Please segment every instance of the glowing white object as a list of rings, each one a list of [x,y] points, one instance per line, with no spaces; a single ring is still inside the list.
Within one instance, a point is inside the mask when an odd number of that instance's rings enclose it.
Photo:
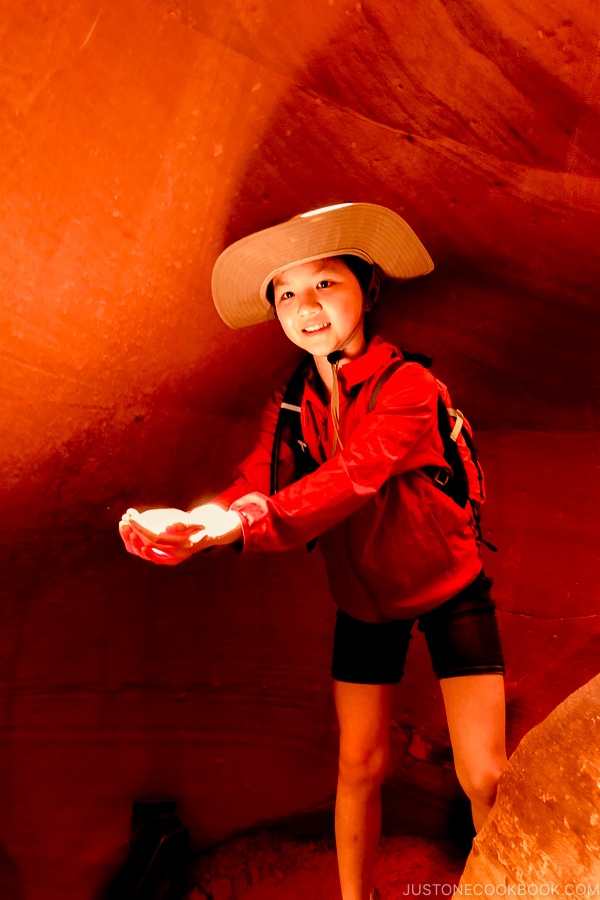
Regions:
[[[190,536],[189,541],[193,544],[197,543],[205,537],[218,538],[224,537],[233,530],[239,527],[240,521],[238,514],[229,510],[225,510],[217,504],[207,503],[191,511],[189,515],[189,522],[191,526],[195,525],[201,526],[202,530]]]
[[[188,514],[181,510],[173,508],[155,509],[150,509],[140,513],[135,510],[127,511],[131,521],[140,525],[147,531],[157,536],[164,532],[168,526],[181,523],[189,527],[192,523],[189,520]]]
[[[152,509],[141,512],[130,508],[124,518],[129,522],[146,546],[152,545],[155,552],[168,556],[169,554],[158,550],[154,545],[159,539],[162,544],[168,544],[173,537],[172,544],[179,544],[187,539],[190,544],[196,544],[208,537],[211,543],[220,543],[222,539],[235,532],[235,537],[240,530],[240,518],[237,513],[224,509],[218,505],[209,503],[196,508],[189,513],[174,508]],[[188,531],[178,530],[171,534],[167,533],[167,527],[182,524]]]

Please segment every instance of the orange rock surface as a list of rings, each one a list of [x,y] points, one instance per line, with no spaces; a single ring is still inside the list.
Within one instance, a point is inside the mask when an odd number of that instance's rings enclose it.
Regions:
[[[477,835],[459,886],[459,893],[483,891],[490,896],[510,896],[509,892],[519,888],[530,896],[583,895],[591,896],[600,883],[600,676],[597,676],[564,701],[541,723],[529,732],[517,747],[501,779],[496,803],[482,831]]]
[[[435,273],[385,298],[377,315],[380,331],[403,347],[425,351],[474,425],[488,480],[487,534],[502,552],[485,563],[494,577],[508,666],[510,745],[597,670],[599,640],[597,601],[598,418],[597,405],[599,190],[599,13],[594,0],[571,3],[494,0],[368,0],[250,0],[145,0],[44,2],[3,4],[0,12],[1,222],[0,291],[2,554],[4,582],[0,635],[3,695],[0,755],[0,894],[4,897],[88,899],[124,856],[132,798],[174,795],[196,843],[206,845],[255,824],[331,801],[335,787],[336,735],[328,671],[333,612],[318,555],[244,559],[216,554],[165,572],[125,555],[115,527],[127,506],[188,505],[225,487],[234,464],[251,445],[264,398],[293,368],[296,356],[274,323],[241,332],[228,331],[214,312],[209,291],[211,265],[228,241],[304,210],[349,199],[387,204],[406,217],[432,253]],[[419,635],[396,710],[389,810],[393,826],[442,836],[456,791],[439,694]]]

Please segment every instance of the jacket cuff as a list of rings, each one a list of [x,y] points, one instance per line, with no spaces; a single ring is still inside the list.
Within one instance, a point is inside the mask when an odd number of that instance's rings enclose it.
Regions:
[[[251,540],[251,530],[249,521],[241,509],[234,509],[240,520],[242,529],[242,539],[237,541],[232,546],[233,550],[238,553],[247,552],[250,546]]]

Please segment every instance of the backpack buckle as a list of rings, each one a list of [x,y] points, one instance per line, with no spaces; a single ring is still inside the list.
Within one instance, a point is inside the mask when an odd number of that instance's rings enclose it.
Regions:
[[[433,476],[433,481],[442,487],[445,487],[449,483],[450,479],[450,473],[447,469],[439,468],[437,472]]]

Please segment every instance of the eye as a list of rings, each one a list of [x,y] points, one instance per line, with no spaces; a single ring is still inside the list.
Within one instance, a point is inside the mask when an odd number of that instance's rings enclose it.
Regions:
[[[294,296],[293,292],[288,290],[288,291],[283,292],[276,300],[277,304],[285,300],[287,300]]]
[[[324,289],[330,287],[333,283],[332,281],[327,279],[322,279],[317,285],[317,289]]]

